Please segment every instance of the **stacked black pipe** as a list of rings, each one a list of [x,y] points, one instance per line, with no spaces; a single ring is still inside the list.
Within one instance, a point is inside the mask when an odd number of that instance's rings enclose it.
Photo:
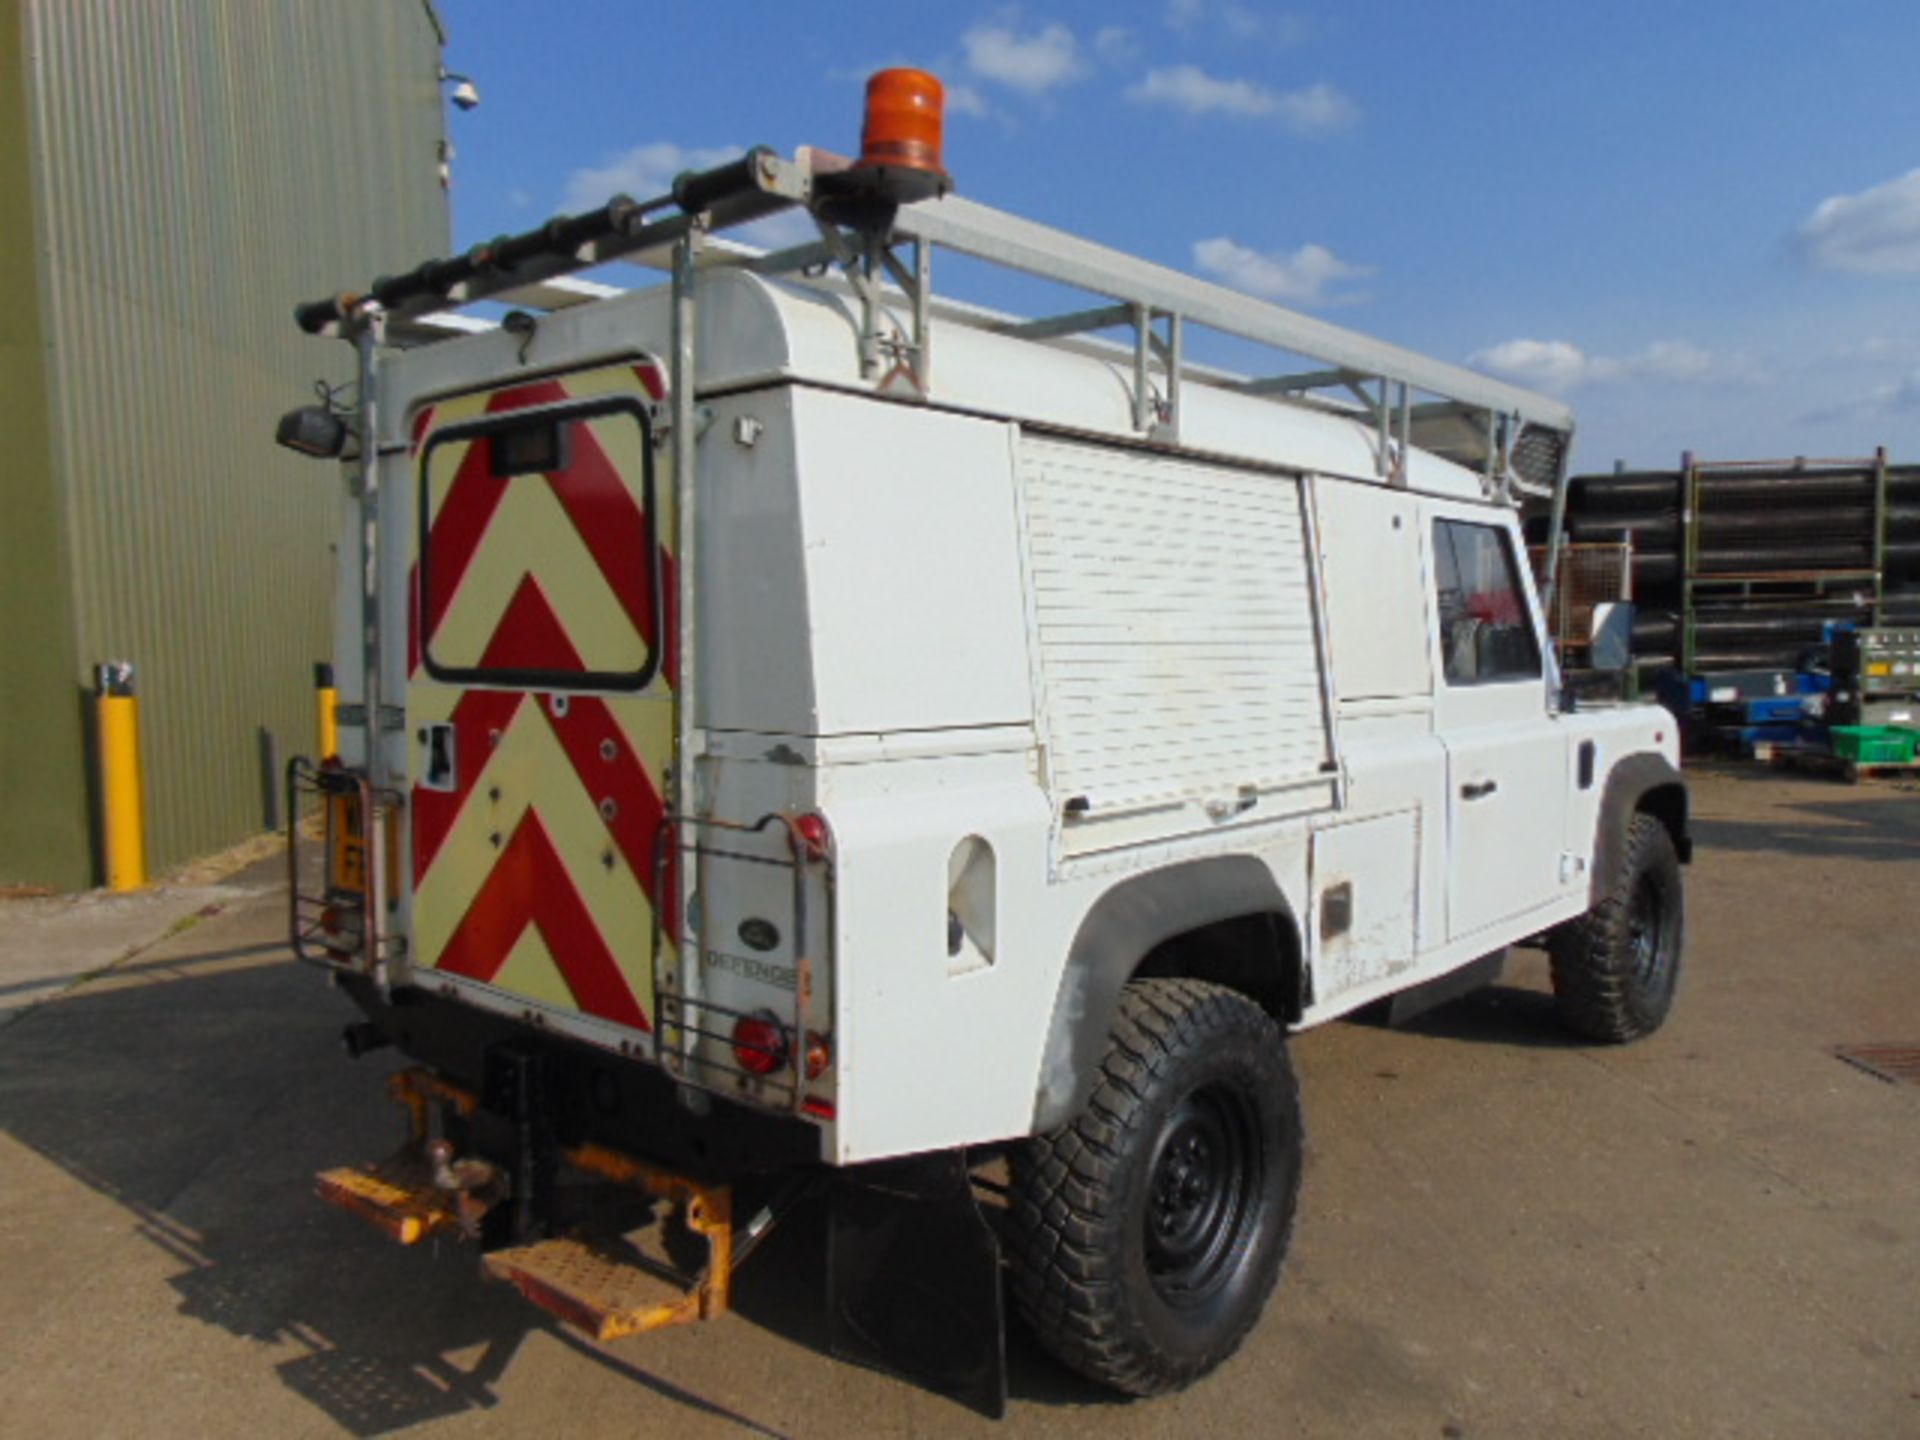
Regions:
[[[1685,520],[1688,470],[1580,475],[1570,481],[1566,538],[1572,543],[1632,540],[1636,655],[1648,667],[1681,663],[1689,528],[1692,532],[1693,671],[1700,673],[1741,669],[1792,669],[1821,641],[1824,625],[1834,620],[1873,623],[1878,461],[1701,466],[1696,473],[1697,508]],[[1920,465],[1886,468],[1880,576],[1883,624],[1920,624]],[[1757,577],[1749,584],[1731,584],[1732,577]]]

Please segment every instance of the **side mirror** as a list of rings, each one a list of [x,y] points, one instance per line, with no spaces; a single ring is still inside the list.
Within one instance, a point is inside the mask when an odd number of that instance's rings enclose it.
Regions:
[[[1589,639],[1589,663],[1592,669],[1603,671],[1618,671],[1627,669],[1632,662],[1632,641],[1636,608],[1631,602],[1601,602],[1593,607]]]

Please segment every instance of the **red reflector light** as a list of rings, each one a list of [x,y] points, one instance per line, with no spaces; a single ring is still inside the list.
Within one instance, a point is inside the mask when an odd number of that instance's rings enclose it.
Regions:
[[[769,1011],[739,1018],[734,1028],[732,1043],[735,1059],[744,1071],[757,1076],[770,1075],[784,1068],[789,1058],[787,1037],[777,1018]]]
[[[830,832],[824,817],[812,812],[797,817],[793,822],[793,829],[805,848],[808,858],[815,860],[824,860],[828,854],[831,838]]]
[[[827,1038],[818,1032],[808,1032],[805,1056],[805,1073],[807,1080],[816,1079],[828,1069],[832,1062],[831,1045]]]
[[[808,1097],[801,1103],[804,1112],[817,1118],[832,1121],[836,1116],[836,1107],[832,1101],[816,1097]]]

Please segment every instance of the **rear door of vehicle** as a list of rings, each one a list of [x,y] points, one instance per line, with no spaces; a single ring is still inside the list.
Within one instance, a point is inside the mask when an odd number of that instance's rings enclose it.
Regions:
[[[639,358],[464,394],[419,409],[412,418],[417,518],[407,661],[413,966],[420,981],[606,1045],[652,1026],[655,903],[671,905],[676,881],[655,874],[654,853],[673,742],[671,492],[664,451],[652,443],[663,372],[650,358]],[[660,932],[676,933],[669,913]]]

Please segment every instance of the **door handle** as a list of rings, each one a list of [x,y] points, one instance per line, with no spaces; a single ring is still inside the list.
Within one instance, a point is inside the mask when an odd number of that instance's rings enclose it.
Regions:
[[[456,791],[456,755],[454,726],[446,721],[423,726],[418,736],[427,749],[420,784],[423,789],[446,792]]]
[[[1464,784],[1459,789],[1462,800],[1471,801],[1485,798],[1495,793],[1499,787],[1497,781],[1488,780]]]

